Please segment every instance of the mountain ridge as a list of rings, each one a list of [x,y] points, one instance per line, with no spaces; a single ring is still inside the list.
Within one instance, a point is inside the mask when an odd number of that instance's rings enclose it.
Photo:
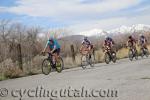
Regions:
[[[124,34],[128,33],[133,34],[131,33],[139,32],[143,33],[146,32],[150,32],[150,25],[140,24],[134,24],[136,25],[128,26],[123,25],[118,28],[113,29],[109,31],[106,31],[102,29],[95,29],[97,28],[88,31],[84,31],[79,33],[80,34],[88,36],[100,36],[115,35]]]

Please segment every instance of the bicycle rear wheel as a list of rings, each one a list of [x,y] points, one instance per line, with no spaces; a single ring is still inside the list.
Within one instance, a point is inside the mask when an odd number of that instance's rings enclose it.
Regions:
[[[105,63],[108,64],[110,63],[110,55],[107,53],[105,53],[105,57],[104,60],[105,58]]]
[[[46,75],[48,75],[51,71],[52,68],[50,63],[49,60],[50,59],[44,59],[42,63],[42,73]]]
[[[146,58],[147,57],[149,56],[149,52],[147,48],[145,51]]]

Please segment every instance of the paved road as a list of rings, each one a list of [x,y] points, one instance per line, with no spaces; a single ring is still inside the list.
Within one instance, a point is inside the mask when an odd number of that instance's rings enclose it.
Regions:
[[[21,100],[75,100],[150,100],[150,59],[146,58],[144,59],[140,59],[137,61],[132,61],[132,62],[127,59],[124,59],[119,61],[115,64],[111,64],[107,65],[104,63],[98,64],[93,68],[88,67],[88,68],[84,70],[81,68],[75,68],[66,70],[61,73],[58,73],[54,72],[49,75],[46,76],[42,74],[26,77],[8,80],[0,82],[0,88],[6,88],[9,90],[5,91],[1,89],[0,94],[0,95],[4,95],[8,92],[8,96],[6,97],[0,97],[0,100],[19,100],[21,97]],[[45,95],[44,93],[45,90]],[[64,96],[66,97],[61,97]]]

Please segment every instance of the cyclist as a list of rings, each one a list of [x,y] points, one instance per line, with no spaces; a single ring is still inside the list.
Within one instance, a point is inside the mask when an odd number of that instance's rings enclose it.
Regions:
[[[147,41],[146,37],[142,34],[140,34],[139,43],[139,44],[142,50],[142,48],[148,49],[147,48]]]
[[[50,37],[46,44],[46,45],[43,51],[41,52],[43,53],[48,52],[50,57],[51,53],[53,56],[52,57],[54,65],[55,63],[58,59],[60,52],[60,46],[57,40],[53,38]]]
[[[91,51],[93,50],[93,46],[91,42],[88,38],[88,37],[85,36],[83,39],[81,48],[80,49],[81,54],[83,50],[84,51],[89,51],[87,52],[91,54],[92,52]]]
[[[88,50],[89,52],[91,50],[92,44],[90,40],[89,41],[88,37],[85,36],[83,39],[81,49],[80,47],[80,51],[84,49]]]
[[[136,40],[134,39],[132,35],[131,34],[128,38],[127,45],[128,48],[129,46],[131,50],[132,47],[135,51],[136,49]]]
[[[113,53],[115,51],[114,48],[115,43],[113,39],[111,37],[107,36],[106,36],[103,44],[103,47],[105,50],[108,46],[109,48]]]

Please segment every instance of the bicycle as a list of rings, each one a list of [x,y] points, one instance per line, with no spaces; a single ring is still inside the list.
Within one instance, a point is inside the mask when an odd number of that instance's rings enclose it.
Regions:
[[[42,65],[42,73],[46,75],[47,75],[53,70],[51,69],[55,69],[58,73],[62,72],[62,71],[64,68],[64,63],[62,57],[59,57],[57,61],[54,62],[52,58],[54,56],[50,53],[48,57],[43,60]]]
[[[149,52],[147,48],[143,45],[142,45],[140,49],[140,54],[143,59],[144,56],[148,57],[149,56]]]
[[[138,52],[134,47],[130,47],[129,52],[128,51],[129,60],[132,61],[134,57],[137,61],[138,59]]]
[[[91,52],[93,53],[89,52],[89,50],[85,50],[79,53],[81,53],[82,54],[81,59],[81,66],[84,70],[86,67],[86,66],[91,65],[89,66],[94,67],[95,61],[95,57],[93,52]]]
[[[116,52],[112,51],[110,47],[108,46],[106,46],[105,49],[105,56],[104,57],[106,64],[108,64],[112,61],[114,63],[116,63],[117,57],[116,56]]]

